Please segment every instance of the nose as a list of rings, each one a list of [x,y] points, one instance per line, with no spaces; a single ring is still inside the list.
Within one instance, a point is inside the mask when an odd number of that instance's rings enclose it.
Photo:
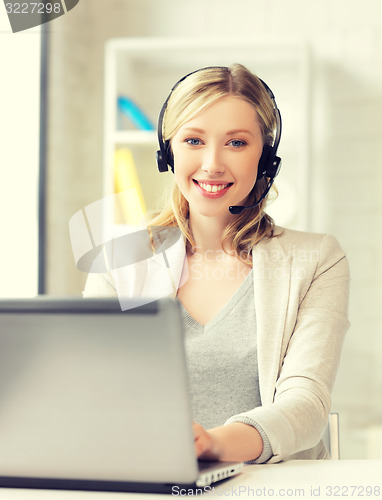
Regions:
[[[222,152],[221,152],[217,146],[211,145],[205,149],[203,157],[202,170],[207,173],[212,174],[223,173],[225,170]]]

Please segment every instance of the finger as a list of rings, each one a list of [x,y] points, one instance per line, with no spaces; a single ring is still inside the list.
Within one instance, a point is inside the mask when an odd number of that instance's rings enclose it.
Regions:
[[[209,452],[212,444],[212,439],[208,432],[202,426],[198,425],[195,428],[195,444],[194,444],[196,456],[199,457]]]
[[[195,453],[197,457],[199,457],[204,453],[205,453],[208,447],[207,441],[205,437],[206,436],[199,436],[195,441],[194,445],[195,449]]]
[[[194,436],[195,440],[204,430],[204,428],[199,424],[195,422],[193,422],[192,425]]]

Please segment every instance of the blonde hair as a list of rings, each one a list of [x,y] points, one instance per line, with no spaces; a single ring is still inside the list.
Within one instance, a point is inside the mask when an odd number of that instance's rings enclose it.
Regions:
[[[262,133],[264,144],[273,144],[276,123],[272,101],[260,79],[243,66],[239,64],[235,64],[228,68],[222,67],[213,67],[202,69],[191,74],[175,86],[167,102],[167,106],[164,114],[162,132],[163,140],[170,141],[182,125],[222,97],[230,95],[243,99],[255,108]],[[264,237],[272,238],[274,223],[270,216],[264,212],[267,196],[257,207],[245,210],[240,214],[226,227],[223,237],[223,244],[228,241],[232,241],[232,249],[243,262],[249,262],[252,248]],[[157,226],[178,226],[186,238],[189,247],[196,247],[188,222],[189,210],[188,202],[174,182],[171,198],[161,212],[152,218],[149,224]],[[249,205],[255,203],[266,189],[268,182],[267,177],[257,180],[247,199]]]

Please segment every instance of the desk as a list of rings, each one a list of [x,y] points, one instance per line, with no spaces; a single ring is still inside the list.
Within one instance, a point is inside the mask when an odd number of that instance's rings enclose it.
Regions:
[[[269,465],[247,465],[241,474],[222,483],[203,496],[203,498],[266,498],[273,497],[300,498],[378,498],[382,500],[382,460],[341,460],[337,461],[292,461]],[[162,495],[127,493],[89,492],[11,489],[0,489],[0,500],[132,500],[154,500],[173,498],[185,498],[185,492],[176,492],[172,495]],[[200,494],[196,497],[201,498]]]

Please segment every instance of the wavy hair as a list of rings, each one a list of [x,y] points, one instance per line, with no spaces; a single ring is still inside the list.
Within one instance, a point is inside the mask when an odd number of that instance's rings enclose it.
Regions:
[[[163,119],[162,133],[164,140],[171,140],[182,125],[222,97],[229,95],[241,98],[253,106],[256,110],[262,134],[264,144],[273,144],[276,123],[272,100],[258,77],[240,64],[235,64],[228,68],[222,67],[213,67],[202,69],[191,74],[176,86],[168,99],[167,106]],[[245,210],[240,214],[226,227],[223,237],[223,249],[226,242],[231,242],[232,249],[243,262],[250,262],[252,248],[263,238],[270,238],[274,236],[274,223],[271,217],[264,211],[269,194],[257,207]],[[179,227],[186,239],[188,248],[192,249],[196,246],[189,225],[189,207],[188,202],[174,182],[171,196],[162,210],[150,220],[150,225],[161,226],[175,226]],[[248,203],[251,204],[262,195],[268,183],[268,178],[262,178],[256,182],[248,197]]]

